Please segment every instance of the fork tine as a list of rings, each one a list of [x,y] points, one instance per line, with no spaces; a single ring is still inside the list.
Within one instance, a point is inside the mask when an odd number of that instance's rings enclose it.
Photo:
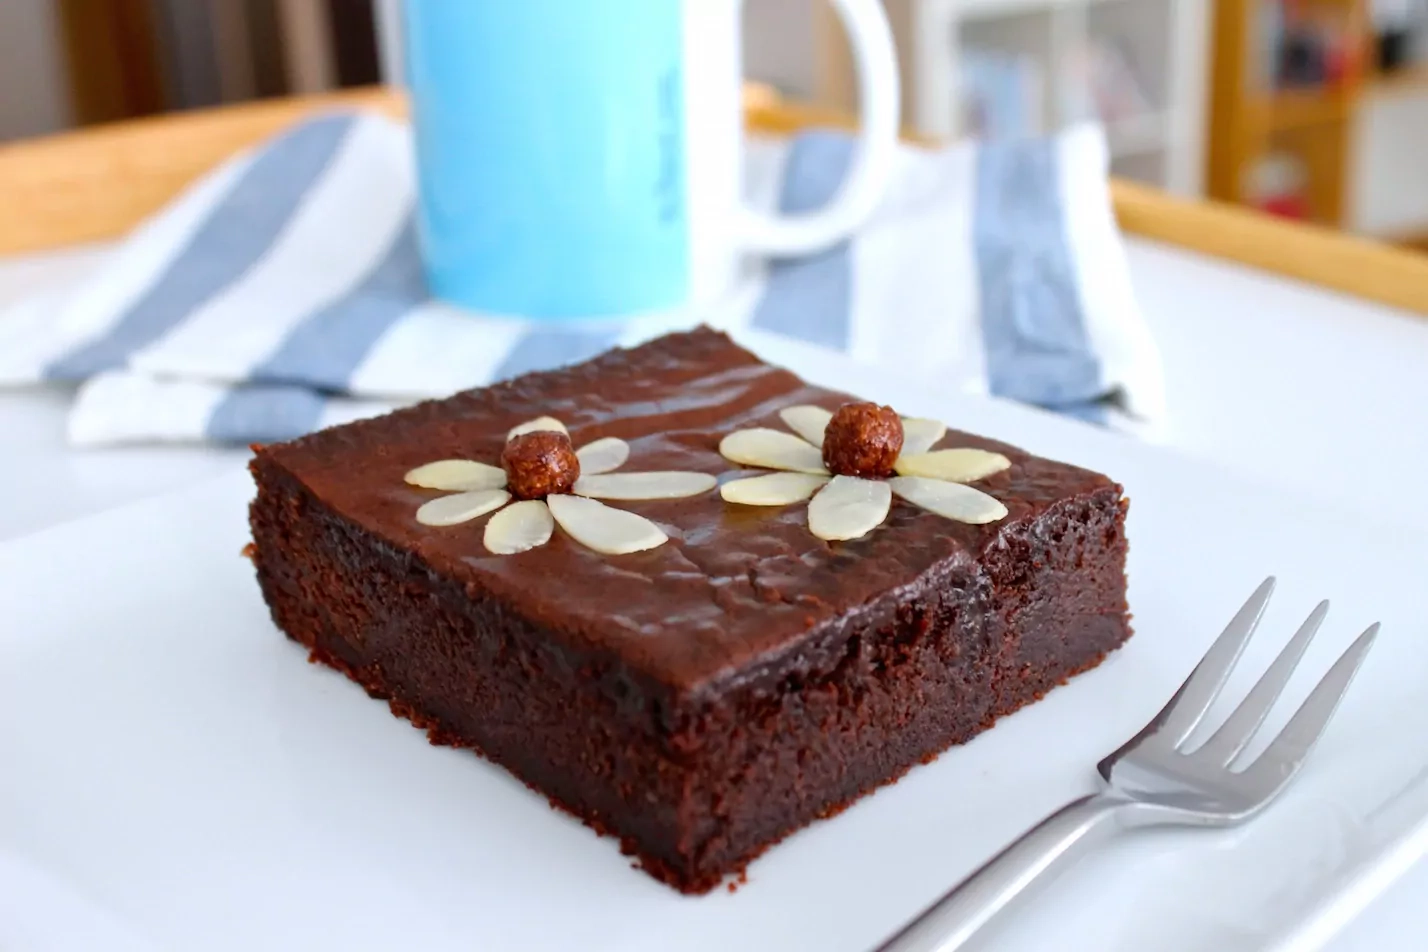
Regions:
[[[1172,747],[1178,747],[1198,725],[1222,688],[1259,621],[1275,586],[1275,578],[1271,576],[1264,580],[1237,613],[1176,693],[1152,722],[1148,732],[1159,735]]]
[[[1266,800],[1273,795],[1293,777],[1323,732],[1379,631],[1379,623],[1374,623],[1360,635],[1327,672],[1274,740],[1242,774],[1254,790]]]
[[[1320,602],[1289,642],[1226,721],[1193,755],[1197,758],[1203,758],[1220,766],[1228,766],[1252,739],[1290,679],[1305,650],[1328,613],[1329,601]]]

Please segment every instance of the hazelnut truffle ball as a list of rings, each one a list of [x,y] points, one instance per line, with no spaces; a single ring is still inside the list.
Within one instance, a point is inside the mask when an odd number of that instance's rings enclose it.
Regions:
[[[894,464],[902,450],[904,435],[900,417],[892,408],[871,403],[848,403],[840,407],[834,414],[825,431],[823,446],[823,460],[828,469],[835,474],[868,478],[882,478],[892,475]]]
[[[542,430],[519,435],[508,441],[501,455],[501,464],[507,475],[507,488],[515,498],[522,500],[539,499],[551,494],[568,493],[580,475],[580,465],[569,437],[562,432]]]

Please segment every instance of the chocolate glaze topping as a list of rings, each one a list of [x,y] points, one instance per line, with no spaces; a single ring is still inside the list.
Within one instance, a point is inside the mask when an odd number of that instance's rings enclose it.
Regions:
[[[480,542],[486,518],[444,529],[422,526],[413,515],[434,493],[404,484],[402,475],[417,465],[447,457],[471,458],[498,466],[508,429],[535,416],[552,415],[567,425],[576,448],[608,435],[629,441],[632,455],[622,471],[685,470],[715,473],[723,480],[751,474],[718,455],[719,439],[737,429],[758,425],[786,430],[776,411],[800,403],[835,409],[854,398],[808,385],[789,372],[767,366],[717,332],[702,329],[629,350],[616,351],[567,370],[537,374],[329,430],[263,451],[301,480],[326,505],[440,573],[507,601],[518,611],[566,633],[575,648],[618,657],[625,666],[679,693],[698,691],[742,677],[818,636],[821,631],[934,569],[944,573],[969,563],[1009,526],[1034,518],[1055,500],[1115,484],[1102,475],[1030,455],[1006,444],[951,430],[938,447],[966,446],[995,450],[1011,458],[1011,468],[976,484],[1009,507],[1007,520],[984,526],[963,525],[895,500],[888,522],[860,541],[823,543],[807,529],[806,503],[779,508],[728,505],[714,492],[686,499],[616,503],[658,523],[671,540],[657,549],[621,556],[600,555],[557,532],[548,544],[518,555],[491,555]]]

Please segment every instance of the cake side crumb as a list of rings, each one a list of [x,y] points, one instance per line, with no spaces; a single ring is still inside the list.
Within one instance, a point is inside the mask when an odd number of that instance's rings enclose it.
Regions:
[[[493,757],[476,743],[446,730],[436,721],[404,702],[392,696],[375,666],[354,667],[315,646],[303,645],[309,648],[309,662],[328,666],[360,685],[371,698],[387,701],[392,713],[427,733],[430,744],[468,749],[478,757],[503,767],[536,794],[547,800],[552,809],[574,817],[598,836],[616,839],[621,854],[633,858],[632,868],[640,870],[685,895],[705,895],[724,884],[731,894],[749,883],[748,867],[771,849],[808,826],[799,827],[763,844],[731,868],[714,875],[688,878],[687,874],[658,857],[643,851],[633,838],[621,835],[606,824],[537,786],[501,759]],[[904,766],[895,774],[819,811],[814,820],[823,821],[838,816],[858,802],[899,781],[916,766],[930,764],[948,750],[962,743],[953,743]],[[1089,660],[1057,681],[1056,686],[1064,685],[1076,676],[1099,666],[1111,652],[1107,651]],[[977,733],[989,728],[1001,717],[1015,712],[1013,708],[993,713]]]

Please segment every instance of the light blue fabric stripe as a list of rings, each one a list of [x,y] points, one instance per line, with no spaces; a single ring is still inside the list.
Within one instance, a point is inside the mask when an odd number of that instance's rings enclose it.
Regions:
[[[980,316],[990,392],[1083,418],[1104,418],[1104,409],[1095,404],[1103,396],[1100,364],[1085,330],[1076,273],[1065,233],[1054,139],[985,143],[978,147],[974,241],[980,293]]]
[[[267,253],[300,204],[304,196],[328,165],[356,118],[349,115],[335,115],[304,123],[263,150],[155,282],[104,335],[63,356],[46,368],[46,378],[74,381],[123,366],[130,354],[154,341],[189,317],[197,307],[240,277]]]
[[[582,329],[543,326],[531,328],[517,341],[495,372],[493,380],[505,380],[530,371],[551,369],[585,360],[613,347],[623,335],[623,328]]]
[[[216,407],[207,424],[205,437],[210,441],[222,443],[277,442],[296,438],[317,429],[326,399],[314,390],[296,386],[253,386],[232,388]]]
[[[750,321],[753,327],[846,352],[850,344],[852,267],[849,241],[844,241],[826,251],[806,257],[773,262],[765,290]],[[785,166],[780,208],[785,213],[809,212],[823,206],[833,197],[847,172],[855,146],[850,138],[839,133],[820,132],[803,134],[793,141]]]
[[[298,383],[334,391],[345,390],[352,375],[372,347],[397,320],[428,298],[417,240],[415,218],[410,214],[380,261],[364,279],[342,296],[299,323],[269,358],[253,371],[252,378],[259,382]]]

